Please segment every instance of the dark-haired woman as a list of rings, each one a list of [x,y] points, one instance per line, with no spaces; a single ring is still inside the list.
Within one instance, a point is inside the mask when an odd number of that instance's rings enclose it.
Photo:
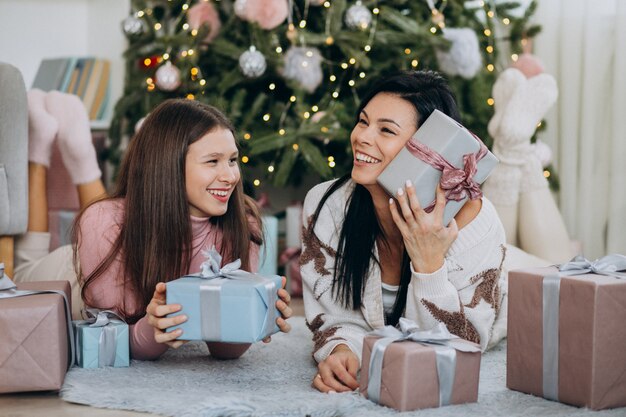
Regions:
[[[502,301],[500,285],[505,239],[502,225],[492,204],[485,197],[468,201],[447,227],[443,225],[443,211],[446,201],[444,192],[438,188],[435,209],[427,214],[417,201],[414,185],[409,182],[391,198],[375,179],[405,145],[421,124],[436,108],[458,121],[459,116],[454,97],[444,79],[433,71],[402,72],[379,81],[363,99],[350,137],[354,158],[351,175],[315,186],[306,196],[303,212],[304,230],[301,264],[307,322],[313,334],[314,356],[318,363],[318,371],[313,380],[313,386],[323,392],[356,390],[363,338],[367,332],[385,325],[396,325],[400,317],[412,319],[424,329],[432,328],[437,322],[443,322],[453,334],[480,344],[483,350],[492,342],[492,329]]]

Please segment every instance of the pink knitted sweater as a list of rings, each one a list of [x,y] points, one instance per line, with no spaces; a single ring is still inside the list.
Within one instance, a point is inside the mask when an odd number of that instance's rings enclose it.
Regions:
[[[87,209],[81,219],[80,226],[81,230],[79,256],[83,278],[91,273],[107,255],[119,233],[124,214],[124,200],[106,200],[96,203]],[[128,311],[132,311],[137,305],[134,294],[128,290],[131,286],[127,284],[124,293],[124,283],[127,279],[124,275],[123,267],[120,259],[116,259],[110,266],[107,271],[88,287],[87,295],[95,308],[119,310],[124,303]],[[168,346],[154,341],[154,330],[145,316],[135,324],[129,326],[130,346],[131,358],[143,360],[156,359],[167,350]],[[219,251],[223,234],[205,218],[191,216],[193,238],[192,243],[193,251],[188,273],[198,272],[204,259],[202,251],[215,245]],[[252,245],[250,254],[252,271],[258,271],[259,251],[258,245]],[[171,281],[179,277],[170,277]]]

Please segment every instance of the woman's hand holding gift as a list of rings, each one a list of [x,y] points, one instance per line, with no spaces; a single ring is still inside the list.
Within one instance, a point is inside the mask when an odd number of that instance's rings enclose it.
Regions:
[[[183,314],[172,317],[165,317],[168,315],[180,311],[182,307],[180,304],[166,304],[166,284],[161,282],[157,284],[151,300],[146,309],[147,316],[149,324],[154,327],[154,334],[155,340],[159,343],[164,343],[176,349],[187,342],[176,339],[182,335],[182,329],[177,329],[170,332],[166,332],[167,328],[181,324],[187,320],[187,316]]]
[[[278,291],[278,295],[280,299],[276,303],[276,308],[281,312],[281,317],[277,318],[276,322],[281,332],[287,333],[291,330],[291,326],[286,320],[292,316],[293,312],[290,306],[291,297],[289,293],[285,289],[286,281],[286,277],[282,276],[282,287]],[[271,340],[271,336],[269,336],[263,340],[265,343],[269,343]]]
[[[427,214],[422,208],[418,200],[414,186],[408,180],[405,190],[399,189],[396,197],[397,203],[390,199],[390,210],[394,221],[402,235],[405,247],[416,272],[427,274],[435,272],[442,267],[445,255],[458,235],[457,221],[453,218],[448,226],[443,225],[443,218],[446,200],[444,191],[438,185],[436,193],[436,202],[433,211]]]

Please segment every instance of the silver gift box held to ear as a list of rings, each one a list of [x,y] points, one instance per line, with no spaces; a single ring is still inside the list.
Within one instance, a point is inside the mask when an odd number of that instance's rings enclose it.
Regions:
[[[419,128],[411,140],[419,141],[441,155],[451,164],[458,168],[463,169],[463,158],[465,154],[478,152],[480,148],[479,143],[473,134],[458,122],[436,109]],[[414,156],[405,146],[377,178],[378,183],[391,195],[395,197],[399,188],[405,189],[406,180],[410,179],[414,185],[420,205],[424,208],[430,205],[434,201],[436,188],[440,181],[442,172]],[[483,183],[499,161],[490,151],[477,163],[477,171],[473,178],[479,184]],[[447,225],[463,206],[467,200],[467,196],[460,201],[448,200],[444,212],[444,224]]]

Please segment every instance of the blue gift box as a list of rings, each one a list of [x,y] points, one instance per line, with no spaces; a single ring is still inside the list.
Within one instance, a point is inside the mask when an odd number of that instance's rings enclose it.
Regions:
[[[97,368],[106,366],[121,367],[129,367],[129,332],[128,325],[121,320],[113,319],[107,320],[106,324],[99,323],[93,319],[91,320],[81,320],[72,322],[76,343],[76,365],[83,368]]]
[[[279,331],[276,320],[281,315],[274,305],[278,299],[277,292],[281,287],[282,280],[280,276],[264,276],[239,270],[239,261],[220,268],[221,258],[215,251],[210,251],[213,257],[208,263],[213,262],[213,272],[207,272],[209,268],[203,264],[203,273],[183,277],[167,283],[166,304],[182,304],[182,310],[169,316],[184,314],[189,318],[185,323],[167,329],[168,332],[180,328],[184,333],[177,339],[184,340],[199,340],[238,343],[255,343]]]

